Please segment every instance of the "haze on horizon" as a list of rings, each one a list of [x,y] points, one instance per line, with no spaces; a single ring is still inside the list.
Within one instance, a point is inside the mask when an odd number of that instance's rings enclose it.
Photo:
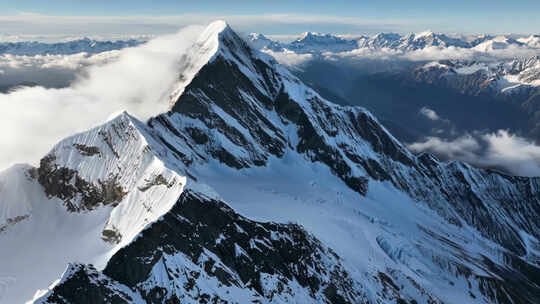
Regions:
[[[236,29],[240,31],[270,34],[284,39],[305,31],[310,31],[339,34],[372,34],[380,32],[396,32],[401,34],[429,30],[446,33],[467,34],[535,34],[536,29],[540,28],[540,19],[536,16],[540,8],[540,2],[527,0],[507,1],[470,1],[460,0],[444,3],[437,1],[404,1],[392,0],[376,4],[362,1],[284,1],[278,0],[271,3],[261,3],[242,0],[232,2],[200,1],[161,1],[158,7],[144,0],[96,1],[79,1],[55,0],[46,2],[34,0],[6,0],[0,3],[0,36],[15,36],[39,38],[54,36],[93,36],[114,37],[134,35],[157,35],[176,32],[179,27],[192,24],[206,24],[215,19],[224,19]]]

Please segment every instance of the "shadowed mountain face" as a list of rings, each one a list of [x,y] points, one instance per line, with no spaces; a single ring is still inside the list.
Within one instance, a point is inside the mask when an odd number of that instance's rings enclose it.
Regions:
[[[481,36],[476,38],[452,37],[431,32],[406,35],[380,34],[370,37],[365,36],[349,39],[309,32],[294,42],[280,44],[253,34],[247,38],[254,46],[279,58],[293,66],[295,75],[308,84],[324,97],[338,104],[362,106],[373,112],[398,139],[407,143],[420,141],[429,136],[452,140],[462,135],[481,132],[489,134],[503,129],[538,142],[540,138],[538,131],[539,113],[530,106],[538,92],[540,81],[540,61],[538,54],[537,37],[521,38]],[[420,114],[423,107],[437,112],[441,118],[436,121]]]
[[[106,220],[95,226],[108,246],[106,263],[100,267],[91,266],[92,259],[69,265],[60,281],[43,293],[36,303],[87,303],[291,303],[537,303],[540,299],[540,179],[515,177],[475,168],[460,162],[444,163],[429,155],[414,156],[365,109],[330,103],[271,58],[251,48],[221,21],[210,25],[190,54],[196,73],[179,77],[179,84],[188,83],[174,90],[171,110],[143,124],[125,113],[98,128],[62,141],[43,161],[39,169],[25,169],[25,181],[43,190],[49,203],[87,217],[102,212]],[[32,223],[34,216],[29,210],[29,220],[11,221],[7,234]],[[196,60],[208,55],[203,63]]]
[[[399,140],[409,143],[418,141],[427,136],[436,136],[444,138],[453,138],[460,135],[477,131],[486,132],[495,132],[499,130],[507,130],[538,141],[540,137],[537,131],[537,111],[527,105],[532,104],[537,92],[536,88],[524,88],[512,92],[500,93],[489,81],[496,81],[485,75],[482,71],[466,75],[461,75],[443,68],[422,68],[427,63],[401,62],[389,62],[385,68],[385,61],[366,61],[361,63],[341,62],[329,62],[325,60],[311,60],[294,71],[299,78],[313,86],[321,95],[339,104],[362,106],[372,111]],[[442,119],[435,121],[421,115],[421,108],[428,108],[436,112]]]

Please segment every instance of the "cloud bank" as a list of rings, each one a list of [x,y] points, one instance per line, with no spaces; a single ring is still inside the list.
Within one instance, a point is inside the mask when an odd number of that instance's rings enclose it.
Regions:
[[[264,49],[263,52],[268,54],[275,58],[279,63],[285,65],[289,67],[293,67],[298,66],[312,59],[313,59],[313,55],[308,53],[309,54],[298,54],[294,52],[289,50],[285,50],[281,52],[275,52],[268,49]]]
[[[121,51],[115,50],[95,54],[90,56],[86,53],[81,53],[66,55],[40,55],[30,56],[20,55],[4,54],[0,55],[0,68],[4,69],[9,68],[13,69],[30,68],[37,68],[42,69],[51,68],[78,69],[92,65],[101,65],[116,60],[121,55]]]
[[[449,60],[459,60],[489,62],[497,62],[501,60],[508,60],[518,58],[530,58],[534,56],[540,56],[540,49],[536,49],[525,46],[511,45],[503,49],[495,49],[479,50],[472,48],[463,48],[451,46],[443,48],[443,47],[432,46],[412,51],[387,48],[383,48],[377,49],[365,47],[343,52],[324,52],[320,55],[308,57],[290,50],[279,52],[275,52],[268,50],[264,51],[275,57],[278,62],[291,66],[304,64],[312,59],[318,59],[322,58],[331,62],[345,62],[347,64],[365,60],[399,61],[418,62]]]
[[[360,59],[383,60],[397,60],[420,61],[455,60],[466,60],[489,61],[494,61],[502,59],[527,58],[534,56],[540,55],[540,49],[534,49],[529,47],[516,45],[509,45],[505,48],[499,49],[493,49],[479,50],[472,48],[462,48],[453,46],[447,47],[430,46],[425,48],[411,51],[399,50],[388,48],[375,49],[369,48],[361,48],[350,51],[337,53],[324,53],[325,58],[330,60],[345,59]]]
[[[514,175],[527,176],[540,176],[540,147],[536,145],[531,141],[519,136],[511,134],[508,131],[500,130],[494,133],[480,134],[468,134],[452,140],[443,139],[438,137],[429,137],[424,141],[411,144],[408,147],[414,152],[430,152],[446,160],[461,160],[472,164],[476,166],[497,169]]]
[[[6,54],[0,55],[0,92],[5,92],[19,85],[38,85],[49,88],[58,88],[67,87],[79,78],[85,73],[85,69],[90,66],[99,66],[116,61],[122,52],[116,51],[109,51],[90,56],[85,53],[81,53],[70,55],[51,55],[21,56]]]
[[[420,110],[420,114],[426,117],[431,120],[435,121],[440,120],[440,118],[438,114],[433,110],[426,107],[422,107]]]
[[[78,68],[82,62],[95,60],[104,63],[84,68],[72,85],[66,88],[50,89],[38,86],[19,89],[6,94],[0,94],[0,130],[0,141],[2,145],[0,152],[0,170],[18,162],[29,162],[35,165],[41,157],[48,152],[57,141],[76,132],[85,130],[105,121],[113,113],[124,110],[143,120],[168,109],[168,95],[180,72],[182,54],[192,45],[203,28],[196,26],[190,26],[175,34],[156,38],[138,47],[126,49],[104,55],[106,59],[99,57],[83,58],[69,56],[54,58],[23,58],[23,65],[25,60],[40,60],[43,66],[60,66],[64,68]],[[7,61],[20,63],[20,59],[11,58]]]

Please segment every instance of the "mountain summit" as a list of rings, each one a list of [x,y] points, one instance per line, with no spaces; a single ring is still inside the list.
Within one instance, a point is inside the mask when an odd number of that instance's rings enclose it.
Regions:
[[[31,297],[35,290],[50,287],[36,294],[35,303],[235,303],[537,303],[540,299],[540,179],[509,176],[472,167],[462,162],[444,163],[429,155],[414,156],[363,108],[338,106],[327,101],[267,55],[253,49],[224,22],[214,22],[206,29],[187,56],[186,66],[171,97],[171,110],[142,123],[125,113],[102,126],[63,140],[42,160],[39,168],[18,167],[2,173],[0,180],[15,183],[0,188],[1,206],[0,243],[11,250],[0,258],[13,260],[14,252],[28,252],[14,260],[13,267],[1,273],[17,280],[7,287],[6,299],[13,303]],[[65,229],[59,234],[54,232],[57,226]],[[43,256],[56,258],[51,264]]]

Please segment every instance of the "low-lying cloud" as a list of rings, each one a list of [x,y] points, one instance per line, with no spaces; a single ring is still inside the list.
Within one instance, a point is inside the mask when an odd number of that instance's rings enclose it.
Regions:
[[[49,88],[57,88],[68,87],[78,78],[85,73],[85,69],[91,66],[99,66],[107,64],[117,60],[122,52],[114,50],[93,55],[82,53],[67,55],[47,55],[23,56],[6,54],[0,55],[0,92],[8,90],[19,85],[38,85]]]
[[[0,55],[0,68],[9,68],[13,69],[30,68],[38,68],[42,69],[51,68],[61,68],[74,70],[93,65],[102,65],[116,60],[122,53],[122,51],[115,50],[111,51],[108,51],[92,55],[88,55],[87,53],[81,53],[65,55],[38,55],[32,56],[20,55],[4,54]]]
[[[368,48],[361,48],[350,51],[337,53],[325,53],[325,58],[333,60],[341,58],[345,59],[398,60],[421,61],[454,60],[466,60],[493,61],[503,59],[513,59],[518,57],[525,58],[540,55],[540,49],[535,49],[524,46],[513,45],[509,45],[505,48],[499,49],[493,49],[479,50],[472,48],[464,48],[451,46],[447,47],[430,46],[422,49],[407,51],[409,50],[399,50],[387,48],[376,49]]]
[[[302,64],[312,59],[314,55],[310,54],[299,54],[292,51],[286,50],[280,52],[276,52],[268,49],[264,49],[263,52],[268,54],[275,58],[279,63],[285,65],[289,67],[294,67]]]
[[[426,107],[422,107],[420,110],[420,114],[426,117],[431,120],[436,121],[441,119],[437,113],[433,110]]]
[[[444,139],[437,137],[429,137],[424,141],[411,144],[408,147],[414,152],[430,152],[445,160],[461,160],[472,164],[476,166],[497,169],[514,175],[527,176],[540,176],[540,146],[535,145],[533,142],[504,130],[500,130],[495,133],[479,134],[480,133],[468,134],[452,140]]]
[[[348,63],[356,61],[369,60],[399,61],[418,62],[448,60],[459,60],[489,62],[497,62],[501,60],[509,60],[517,58],[530,58],[534,56],[540,56],[540,49],[536,49],[525,46],[510,45],[506,48],[502,49],[496,49],[478,50],[473,48],[445,47],[431,46],[416,50],[405,50],[386,48],[382,48],[378,49],[365,47],[343,52],[323,52],[321,55],[313,56],[309,54],[301,54],[288,50],[278,52],[267,50],[263,50],[267,53],[275,57],[278,62],[289,66],[300,65],[314,58],[322,58],[329,61],[334,62],[344,61]]]
[[[16,162],[29,162],[35,165],[41,157],[48,152],[57,141],[76,132],[85,130],[105,121],[113,113],[125,110],[143,120],[168,109],[168,96],[180,73],[179,68],[182,55],[194,43],[203,27],[190,26],[173,35],[169,35],[156,38],[143,45],[114,52],[85,58],[81,55],[47,58],[8,58],[8,62],[24,65],[25,60],[35,61],[29,65],[35,65],[36,59],[43,65],[78,69],[83,62],[92,61],[89,67],[84,67],[73,84],[69,87],[57,89],[38,86],[21,88],[6,94],[0,94],[0,130],[0,141],[2,145],[0,152],[0,170]],[[95,65],[96,61],[102,63]]]

